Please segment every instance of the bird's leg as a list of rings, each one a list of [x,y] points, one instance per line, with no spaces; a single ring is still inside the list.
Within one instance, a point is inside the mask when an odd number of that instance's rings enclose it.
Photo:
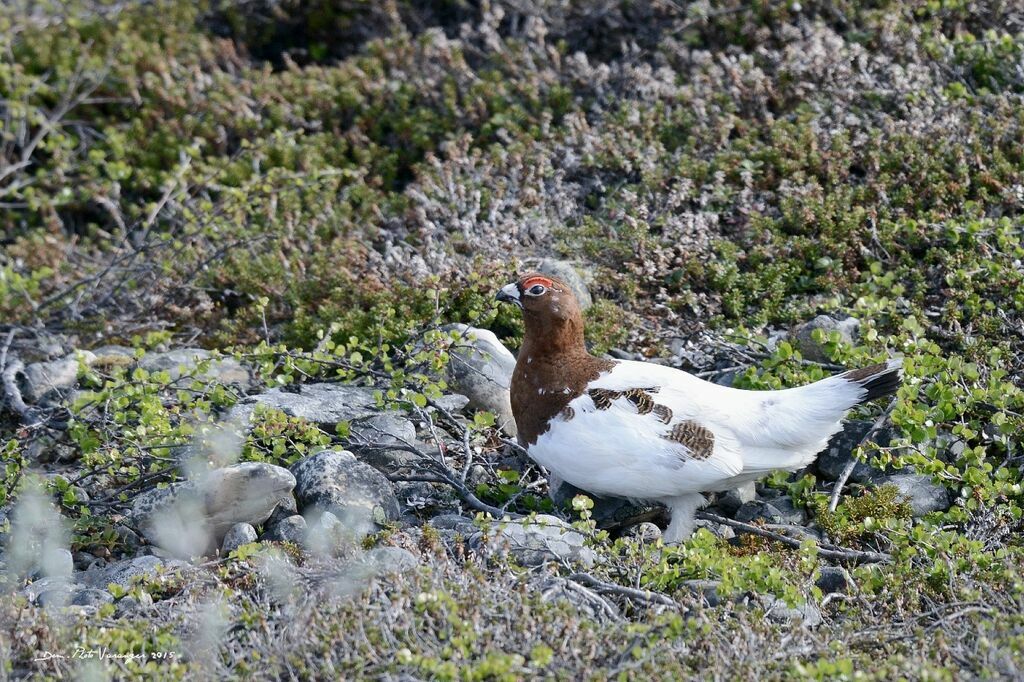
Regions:
[[[671,521],[663,535],[664,542],[668,544],[676,544],[689,538],[695,528],[695,515],[696,511],[707,504],[707,500],[702,494],[694,493],[662,500],[671,511]]]

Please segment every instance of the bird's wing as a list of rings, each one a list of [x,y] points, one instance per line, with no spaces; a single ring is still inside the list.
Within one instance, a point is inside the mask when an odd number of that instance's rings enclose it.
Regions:
[[[743,470],[740,444],[728,430],[716,428],[701,415],[699,401],[690,400],[685,393],[668,387],[647,372],[643,363],[621,363],[593,382],[554,420],[549,429],[530,449],[531,456],[565,479],[584,489],[594,492],[649,499],[715,489],[717,483],[738,476]]]
[[[809,385],[777,391],[754,391],[731,388],[708,382],[676,369],[651,363],[621,362],[587,388],[621,392],[642,387],[657,389],[650,393],[657,403],[672,410],[672,426],[681,423],[693,423],[710,432],[739,462],[740,470],[745,473],[798,468],[809,463],[826,444],[829,437],[841,428],[841,421],[847,410],[864,397],[864,389],[839,375]]]

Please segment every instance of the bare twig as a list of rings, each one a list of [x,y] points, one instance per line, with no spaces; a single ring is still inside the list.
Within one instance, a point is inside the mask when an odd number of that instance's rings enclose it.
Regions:
[[[843,488],[858,462],[856,458],[851,455],[851,458],[844,468],[836,482],[830,498],[829,507],[829,511],[836,511]],[[893,399],[887,407],[864,436],[860,440],[857,446],[858,448],[871,439],[879,432],[886,422],[894,409],[897,400]]]
[[[627,587],[603,581],[587,573],[579,572],[569,576],[570,579],[585,585],[600,593],[616,594],[637,601],[649,604],[654,604],[678,608],[678,604],[668,596],[657,592]]]
[[[839,562],[858,563],[892,563],[892,558],[889,554],[848,549],[819,543],[818,555],[826,559]],[[801,540],[754,525],[726,518],[707,512],[698,512],[697,517],[717,523],[724,524],[736,529],[773,540],[794,548],[798,548],[803,544]]]
[[[451,486],[463,502],[473,509],[487,513],[497,519],[504,517],[509,517],[514,519],[523,517],[521,515],[503,510],[488,504],[479,499],[474,493],[455,476],[438,473],[437,475],[392,475],[387,477],[393,482],[404,481],[421,481],[445,484]],[[393,449],[404,449],[395,446]]]
[[[173,468],[169,468],[159,470],[143,476],[121,487],[102,498],[88,503],[90,507],[94,506],[98,507],[114,505],[122,502],[118,498],[121,494],[135,488],[146,488],[148,484],[161,478],[169,476],[175,476],[175,472]]]

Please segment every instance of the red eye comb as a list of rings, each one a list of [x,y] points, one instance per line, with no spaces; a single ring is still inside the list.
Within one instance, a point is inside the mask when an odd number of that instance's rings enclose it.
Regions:
[[[523,290],[527,290],[536,284],[540,284],[548,288],[553,288],[553,281],[545,277],[537,276],[533,276],[522,283]]]

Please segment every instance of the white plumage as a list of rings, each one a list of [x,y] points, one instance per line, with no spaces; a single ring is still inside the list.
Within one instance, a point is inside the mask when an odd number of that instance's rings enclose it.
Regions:
[[[622,361],[591,383],[530,447],[529,455],[557,476],[591,493],[665,502],[672,511],[672,521],[664,536],[667,542],[676,542],[689,536],[693,529],[695,511],[706,502],[701,493],[727,490],[776,470],[796,470],[812,462],[833,434],[840,430],[846,412],[868,396],[868,387],[841,374],[801,387],[775,391],[748,391],[717,385],[676,369],[650,363]],[[653,412],[642,413],[626,396],[617,396],[602,410],[587,391],[594,389],[622,392],[650,386],[654,401],[672,411],[668,423]],[[693,422],[714,434],[711,454],[694,457],[685,444],[665,437],[674,424]],[[900,360],[891,360],[880,374],[888,374],[899,368]]]

